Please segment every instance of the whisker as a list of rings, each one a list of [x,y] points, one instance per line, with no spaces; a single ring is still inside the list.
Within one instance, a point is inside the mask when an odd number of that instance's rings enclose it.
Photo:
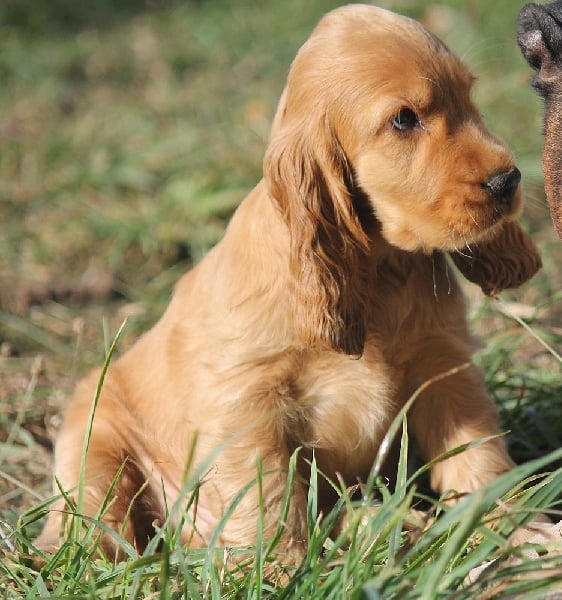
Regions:
[[[448,287],[447,291],[447,295],[450,296],[452,292],[452,285],[450,276],[449,267],[448,261],[445,261],[445,274],[447,281]]]
[[[474,223],[474,224],[478,226],[478,224],[476,220],[473,215],[467,207],[467,212],[471,219]]]
[[[438,294],[437,289],[436,273],[435,268],[435,252],[433,252],[431,257],[432,259],[432,266],[433,288],[433,294],[436,301],[439,302]]]

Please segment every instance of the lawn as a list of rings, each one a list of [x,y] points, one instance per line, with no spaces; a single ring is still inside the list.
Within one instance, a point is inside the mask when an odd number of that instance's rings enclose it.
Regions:
[[[51,497],[52,440],[60,421],[61,410],[80,374],[102,363],[119,325],[128,318],[116,352],[121,352],[162,313],[177,278],[219,239],[231,213],[258,180],[272,116],[292,57],[322,14],[341,3],[330,0],[183,0],[101,0],[90,4],[61,0],[4,0],[0,6],[0,549],[0,596],[5,597],[187,597],[384,598],[491,597],[503,584],[530,597],[542,597],[550,583],[546,572],[538,579],[517,581],[519,572],[562,564],[560,557],[526,558],[520,566],[497,562],[483,581],[469,586],[464,577],[480,561],[511,555],[503,537],[486,527],[494,499],[527,481],[527,506],[555,509],[562,492],[562,361],[562,244],[554,234],[543,192],[540,168],[542,105],[528,85],[530,73],[517,48],[514,23],[522,2],[385,0],[380,5],[422,20],[470,65],[478,78],[474,96],[487,122],[514,150],[526,190],[525,226],[542,250],[544,268],[531,282],[492,301],[467,282],[473,325],[488,345],[477,357],[500,411],[513,457],[521,464],[520,470],[451,510],[435,505],[442,519],[415,525],[413,533],[404,525],[408,508],[419,501],[422,479],[381,492],[382,509],[362,528],[351,518],[347,539],[329,539],[327,521],[317,520],[313,493],[310,499],[310,549],[304,564],[274,592],[262,571],[270,549],[266,544],[254,550],[257,560],[243,573],[223,565],[224,549],[196,552],[179,547],[169,532],[161,532],[164,551],[118,564],[92,559],[78,538],[38,571],[28,559],[30,541],[40,528],[38,507]]]

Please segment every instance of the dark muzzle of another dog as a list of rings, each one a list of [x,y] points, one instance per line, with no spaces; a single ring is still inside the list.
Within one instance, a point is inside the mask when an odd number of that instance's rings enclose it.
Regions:
[[[545,183],[545,190],[550,206],[550,210],[554,224],[560,238],[562,240],[562,137],[560,133],[562,129],[562,0],[550,4],[542,5],[531,3],[524,6],[519,13],[518,22],[518,42],[524,57],[532,68],[536,71],[532,84],[534,88],[545,100],[545,139],[542,163]]]

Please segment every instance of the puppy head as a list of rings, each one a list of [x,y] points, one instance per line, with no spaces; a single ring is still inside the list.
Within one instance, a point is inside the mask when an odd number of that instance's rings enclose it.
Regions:
[[[390,244],[406,251],[461,250],[468,252],[473,243],[490,239],[501,232],[503,223],[515,217],[521,206],[520,175],[506,146],[488,131],[470,98],[473,75],[443,43],[415,21],[372,6],[351,5],[333,11],[323,19],[296,56],[274,120],[270,142],[264,161],[264,174],[271,196],[277,201],[289,224],[295,273],[302,282],[311,321],[320,322],[320,338],[349,353],[361,352],[364,340],[362,295],[359,288],[365,283],[367,259],[372,250],[373,236],[367,229],[364,207],[357,200],[367,198],[370,216],[376,218],[383,237]]]

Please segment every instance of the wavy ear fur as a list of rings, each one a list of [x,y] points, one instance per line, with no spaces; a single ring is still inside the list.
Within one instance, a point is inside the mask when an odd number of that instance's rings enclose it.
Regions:
[[[358,356],[362,354],[365,341],[365,311],[367,256],[369,249],[369,239],[363,229],[352,199],[352,174],[346,158],[325,116],[298,120],[289,118],[284,109],[284,94],[275,120],[270,143],[264,159],[264,176],[270,195],[278,205],[289,228],[291,261],[294,286],[292,295],[295,327],[304,344],[327,343],[332,347],[347,354]]]
[[[487,295],[494,296],[504,289],[516,287],[526,282],[541,268],[542,264],[539,252],[533,241],[521,228],[517,222],[511,221],[505,223],[497,235],[485,242],[481,242],[475,247],[471,249],[465,248],[462,252],[452,252],[451,255],[456,265],[468,280],[478,284]]]

